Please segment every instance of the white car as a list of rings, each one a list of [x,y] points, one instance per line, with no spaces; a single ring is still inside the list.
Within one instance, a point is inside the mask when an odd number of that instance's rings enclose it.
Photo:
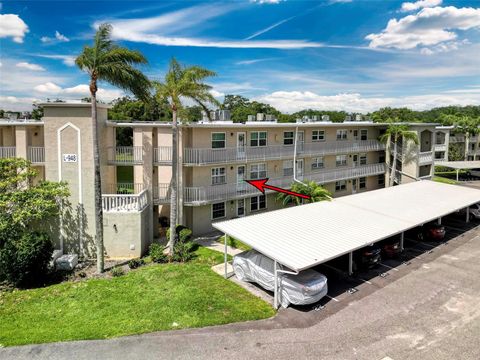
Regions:
[[[480,203],[478,203],[471,206],[469,211],[471,219],[472,218],[476,218],[474,219],[480,220]]]
[[[322,273],[309,269],[301,272],[297,275],[290,274],[278,273],[279,299],[282,307],[286,308],[289,304],[300,305],[312,304],[317,302],[328,293],[327,279]],[[253,249],[236,255],[233,260],[233,269],[238,280],[250,282],[256,282],[265,289],[270,291],[274,291],[274,261]],[[281,267],[278,263],[278,269],[290,271]]]

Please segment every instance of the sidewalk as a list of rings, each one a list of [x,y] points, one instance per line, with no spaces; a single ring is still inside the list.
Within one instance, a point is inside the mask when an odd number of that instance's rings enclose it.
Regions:
[[[209,248],[209,249],[224,253],[225,249],[225,245],[222,243],[216,241],[223,235],[217,235],[215,236],[208,236],[195,238],[193,241],[198,244],[205,247]],[[244,251],[240,250],[227,245],[227,254],[234,256]]]

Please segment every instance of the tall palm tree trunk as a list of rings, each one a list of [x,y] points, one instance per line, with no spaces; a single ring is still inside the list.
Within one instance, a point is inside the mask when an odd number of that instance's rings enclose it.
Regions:
[[[390,182],[390,187],[394,186],[394,182],[395,178],[397,164],[397,140],[395,137],[394,142],[394,148],[393,153],[394,151],[393,158],[393,163],[391,167]]]
[[[177,118],[177,110],[174,108],[172,112],[173,117],[172,126],[172,169],[171,190],[170,213],[170,237],[168,247],[169,245],[169,254],[173,256],[176,235],[177,215],[177,189],[178,163],[178,141],[177,137],[178,133]]]
[[[99,150],[99,148],[97,114],[96,91],[97,89],[95,80],[92,80],[90,87],[91,89],[91,103],[92,121],[93,143],[94,167],[94,174],[95,210],[96,242],[97,273],[102,273],[104,270],[104,258],[103,235],[103,208],[102,203],[101,180]]]

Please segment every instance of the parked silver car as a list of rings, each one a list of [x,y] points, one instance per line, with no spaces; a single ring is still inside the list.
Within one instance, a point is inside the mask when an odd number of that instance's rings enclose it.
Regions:
[[[289,304],[302,305],[311,304],[317,302],[328,293],[327,278],[322,274],[314,270],[308,269],[296,275],[280,273],[278,274],[279,298],[282,307],[286,308]],[[236,276],[240,281],[255,282],[267,290],[274,291],[274,261],[260,253],[254,250],[241,253],[235,256],[233,262],[233,268]],[[287,270],[289,269],[281,268],[279,264],[277,269]]]

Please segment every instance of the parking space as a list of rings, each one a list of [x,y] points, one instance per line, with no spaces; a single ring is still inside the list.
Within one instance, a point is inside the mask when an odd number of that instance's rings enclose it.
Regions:
[[[328,295],[316,304],[303,306],[292,306],[286,311],[307,313],[323,311],[330,314],[343,308],[353,301],[357,300],[396,281],[410,272],[426,266],[426,262],[430,261],[439,256],[447,254],[450,250],[459,246],[471,238],[480,234],[480,220],[473,219],[466,224],[464,213],[454,213],[442,218],[441,222],[445,229],[445,238],[441,241],[420,240],[414,236],[414,231],[406,233],[404,240],[404,250],[401,256],[392,258],[383,258],[372,268],[359,271],[352,275],[348,275],[348,260],[346,256],[316,267],[315,269],[327,276],[329,289]]]

